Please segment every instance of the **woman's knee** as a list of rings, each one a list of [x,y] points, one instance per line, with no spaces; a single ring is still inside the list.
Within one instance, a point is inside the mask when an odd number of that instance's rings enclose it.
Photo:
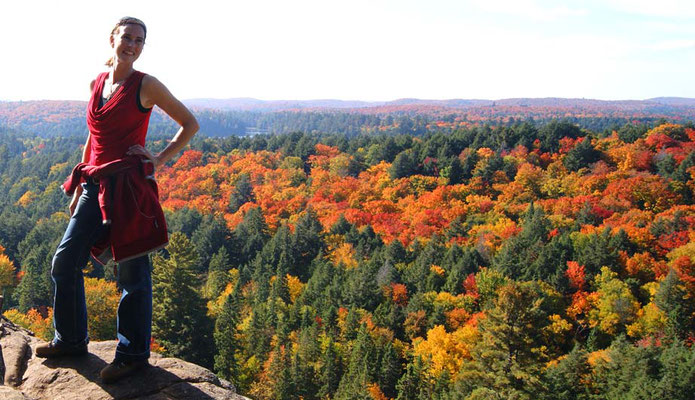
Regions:
[[[129,291],[140,290],[151,291],[151,275],[149,259],[145,256],[139,258],[120,263],[118,267],[118,282],[119,286]]]
[[[71,266],[70,257],[66,257],[66,253],[59,248],[54,255],[52,261],[51,275],[54,280],[63,277],[70,275],[74,267]],[[71,261],[74,262],[74,257]]]
[[[84,258],[77,249],[70,250],[69,248],[60,246],[57,250],[53,257],[52,262],[51,275],[54,279],[64,277],[72,277],[77,271],[82,269],[85,265],[79,265],[83,260]],[[86,265],[86,260],[82,263]]]

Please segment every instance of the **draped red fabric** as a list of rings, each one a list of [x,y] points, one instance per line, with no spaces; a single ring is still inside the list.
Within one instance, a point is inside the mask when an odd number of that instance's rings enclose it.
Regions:
[[[99,74],[95,82],[87,111],[87,124],[91,135],[90,142],[91,151],[88,163],[79,163],[63,185],[65,192],[71,195],[80,183],[88,178],[99,183],[99,202],[103,219],[102,223],[110,226],[108,232],[96,242],[90,252],[100,262],[105,263],[110,256],[118,262],[137,257],[165,246],[168,241],[166,223],[159,201],[152,163],[142,157],[125,155],[129,148],[137,143],[144,147],[151,109],[144,109],[140,103],[139,92],[144,73],[135,70],[104,105],[100,105],[103,88],[108,73]]]
[[[145,74],[139,71],[134,71],[104,105],[100,107],[102,91],[109,72],[100,73],[95,82],[87,111],[87,123],[91,136],[91,153],[89,164],[97,166],[124,157],[129,147],[138,144],[144,146],[151,113],[151,109],[143,109],[139,102],[139,92],[142,80]]]
[[[166,221],[158,199],[158,189],[153,177],[154,169],[151,162],[138,156],[128,156],[99,166],[94,166],[83,163],[78,164],[63,185],[65,194],[72,195],[79,184],[88,178],[99,182],[99,203],[102,214],[103,223],[110,226],[108,233],[97,241],[91,249],[92,255],[103,264],[110,256],[117,262],[128,260],[166,246],[168,239]],[[106,252],[109,248],[111,253]]]

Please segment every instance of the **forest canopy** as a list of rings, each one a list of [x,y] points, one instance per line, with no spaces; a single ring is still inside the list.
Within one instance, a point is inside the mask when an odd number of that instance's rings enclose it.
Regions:
[[[369,130],[301,132],[196,138],[189,149],[156,173],[171,235],[170,247],[153,256],[156,302],[170,304],[180,318],[154,307],[154,350],[202,364],[237,385],[241,393],[260,399],[515,399],[689,398],[695,391],[695,245],[695,125],[669,122],[582,125],[569,118],[542,122],[526,121],[443,126],[414,122],[407,132]],[[67,202],[59,187],[78,159],[84,136],[40,137],[0,126],[0,283],[5,294],[5,315],[45,337],[52,337],[50,260],[68,221]],[[91,334],[94,340],[112,339],[118,294],[111,265],[90,264],[86,272]],[[161,149],[166,141],[154,134],[148,147]],[[370,126],[367,118],[356,125]]]

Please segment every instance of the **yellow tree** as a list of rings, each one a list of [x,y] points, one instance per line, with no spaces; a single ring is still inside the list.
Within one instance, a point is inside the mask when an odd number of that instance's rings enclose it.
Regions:
[[[470,350],[479,338],[479,334],[477,328],[473,325],[467,324],[450,333],[445,330],[444,326],[438,324],[427,332],[427,339],[417,338],[414,342],[413,350],[415,357],[419,356],[430,362],[429,376],[437,380],[446,369],[450,376],[456,376],[465,360],[471,360]]]
[[[0,289],[2,289],[4,296],[4,290],[6,287],[15,286],[15,268],[13,263],[7,255],[3,254],[3,249],[0,245]]]
[[[116,333],[116,327],[117,311],[120,295],[115,283],[101,279],[88,277],[84,279],[85,291],[85,297],[88,310],[88,322],[90,337],[94,340],[103,340],[112,339]]]
[[[636,319],[639,308],[639,304],[633,295],[628,285],[623,281],[618,278],[617,273],[612,271],[607,267],[602,267],[601,274],[596,276],[595,281],[597,288],[596,296],[592,296],[593,308],[589,313],[589,321],[592,327],[597,327],[602,331],[610,335],[615,335],[625,330],[626,326],[630,324]]]

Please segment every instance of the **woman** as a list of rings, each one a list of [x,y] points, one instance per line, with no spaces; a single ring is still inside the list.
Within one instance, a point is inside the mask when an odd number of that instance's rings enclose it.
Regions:
[[[181,150],[198,130],[198,124],[191,112],[154,77],[135,70],[133,65],[143,50],[147,33],[145,24],[137,18],[126,17],[117,22],[109,39],[114,54],[107,63],[110,68],[90,83],[91,96],[87,112],[88,136],[82,155],[82,163],[77,165],[63,187],[68,194],[73,193],[69,208],[72,217],[53,259],[52,274],[55,285],[54,310],[55,337],[51,342],[37,347],[35,352],[38,357],[57,357],[87,354],[87,319],[82,270],[87,263],[90,253],[102,262],[111,256],[118,264],[118,282],[123,291],[118,310],[118,343],[114,361],[100,372],[102,379],[106,384],[132,374],[148,364],[151,331],[152,299],[151,267],[147,253],[167,244],[166,228],[153,176],[155,168],[163,164]],[[162,152],[154,155],[144,147],[150,114],[155,104],[180,125],[180,129]]]

